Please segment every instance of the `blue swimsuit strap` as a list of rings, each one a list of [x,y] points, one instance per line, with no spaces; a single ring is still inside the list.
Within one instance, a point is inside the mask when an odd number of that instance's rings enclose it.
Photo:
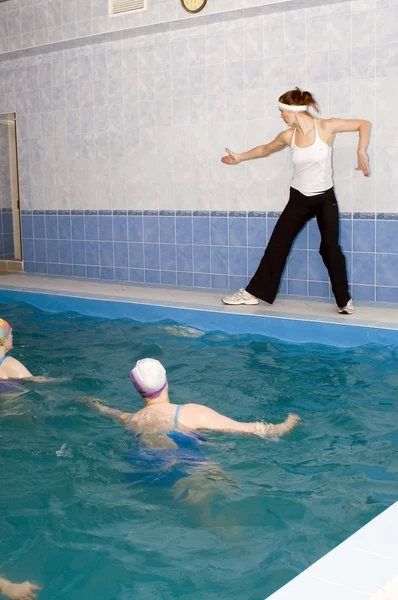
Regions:
[[[7,354],[4,354],[0,359],[0,367],[4,361],[7,357]]]
[[[175,412],[174,419],[174,428],[177,429],[178,429],[178,422],[179,414],[181,407],[181,405],[177,405]]]

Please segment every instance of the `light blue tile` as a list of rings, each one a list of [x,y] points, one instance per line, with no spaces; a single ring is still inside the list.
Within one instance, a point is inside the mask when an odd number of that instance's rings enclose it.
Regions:
[[[224,290],[230,289],[229,288],[229,279],[228,275],[218,275],[212,274],[211,277],[211,287],[215,289]]]
[[[309,252],[309,280],[316,282],[323,282],[321,281],[327,282],[329,278],[328,277],[328,273],[321,257],[318,252],[311,250]]]
[[[60,239],[59,242],[59,249],[60,263],[64,264],[65,265],[67,264],[71,266],[72,262],[72,250],[71,241],[69,240]]]
[[[57,240],[58,238],[58,216],[56,215],[46,215],[45,218],[45,224],[46,238],[49,239]],[[24,230],[24,234],[25,236],[25,232]]]
[[[131,270],[130,268],[130,281],[139,283],[143,283],[145,279],[144,273],[143,269],[136,268],[132,268]]]
[[[177,285],[179,286],[192,287],[193,285],[193,273],[185,272],[177,272]]]
[[[44,215],[33,215],[33,234],[35,239],[39,238],[43,239],[46,237],[45,232],[45,219]]]
[[[228,247],[224,246],[211,246],[211,274],[228,274]]]
[[[99,241],[99,245],[100,267],[113,267],[114,263],[113,248],[113,243],[108,241]]]
[[[287,292],[289,295],[302,296],[304,297],[307,296],[308,290],[308,286],[307,281],[298,280],[292,279],[288,279],[287,282]]]
[[[100,242],[112,241],[113,237],[112,222],[113,217],[110,215],[99,215],[98,219],[99,227],[99,238]],[[108,266],[107,264],[103,266]]]
[[[304,250],[293,248],[288,259],[288,275],[289,279],[299,280],[303,280],[307,281],[308,277],[308,252]]]
[[[150,270],[145,269],[145,274],[144,272],[145,278],[145,282],[148,283],[155,284],[159,284],[160,282],[160,271],[158,270],[154,270],[150,269]]]
[[[144,242],[159,243],[159,221],[158,216],[154,216],[144,215],[143,218],[143,230]]]
[[[208,274],[200,273],[194,273],[194,286],[197,287],[207,288],[211,288],[211,277],[209,273]]]
[[[10,212],[3,212],[1,216],[2,218],[1,217],[2,230],[3,234],[12,234],[13,232],[13,224],[12,213]]]
[[[398,255],[394,254],[376,254],[376,284],[379,286],[398,286]]]
[[[142,216],[138,215],[128,215],[128,238],[129,242],[139,243],[143,241],[143,220]]]
[[[4,235],[4,252],[6,256],[10,258],[14,258],[14,243],[13,234],[8,234]]]
[[[207,246],[210,244],[210,219],[211,218],[207,217],[198,216],[193,218],[193,244],[199,244]]]
[[[254,274],[257,269],[262,258],[264,253],[264,249],[261,247],[257,248],[248,248],[248,273],[251,277]]]
[[[87,276],[89,278],[99,279],[100,275],[100,271],[99,267],[95,266],[89,266],[89,264],[86,268]]]
[[[129,266],[128,259],[128,242],[114,242],[113,246],[114,256],[114,263],[115,267],[121,268],[125,268]]]
[[[374,285],[375,281],[375,254],[363,252],[359,253],[353,252],[353,270],[352,279],[353,283],[360,284],[367,284]]]
[[[376,289],[373,285],[366,285],[354,284],[351,288],[354,301],[375,301],[375,297]]]
[[[115,280],[120,281],[129,281],[129,279],[130,273],[128,268],[115,267]]]
[[[159,216],[159,237],[161,243],[175,243],[176,239],[175,224],[175,216]]]
[[[127,215],[115,215],[113,218],[113,231],[114,241],[121,242],[126,242],[128,238],[127,237]]]
[[[376,222],[376,252],[381,253],[398,253],[398,220],[396,221],[387,220],[387,221],[380,220]]]
[[[173,244],[160,244],[160,267],[162,271],[176,271],[176,246]]]
[[[163,271],[162,269],[161,274],[161,284],[168,285],[176,285],[177,280],[176,273],[175,271]]]
[[[381,302],[387,302],[398,303],[398,287],[376,287],[376,301]]]
[[[247,252],[247,248],[229,247],[229,274],[243,276],[247,277],[247,260],[248,256]]]
[[[66,264],[61,263],[60,266],[60,275],[69,277],[73,275],[73,271],[72,264],[70,264],[64,263]]]
[[[46,245],[46,240],[42,239],[35,239],[34,242],[34,247],[35,261],[38,262],[46,262],[47,260]]]
[[[85,244],[85,264],[92,266],[99,266],[99,241],[91,241],[87,240]]]
[[[261,247],[266,245],[266,218],[254,218],[248,217],[248,247]]]
[[[43,274],[47,274],[47,263],[45,262],[36,262],[35,265],[35,272],[38,273]]]
[[[142,270],[144,267],[144,247],[143,243],[137,243],[133,242],[128,244],[129,261],[129,265],[131,269],[136,270]]]
[[[59,239],[62,240],[70,240],[71,238],[71,217],[68,215],[59,215],[58,220]]]
[[[375,248],[375,221],[369,220],[353,220],[353,248],[354,252],[374,252]]]
[[[194,270],[195,273],[210,273],[210,246],[193,246],[193,250]]]
[[[229,246],[246,247],[248,243],[247,226],[247,218],[237,218],[233,217],[229,219]]]
[[[84,240],[85,238],[84,223],[84,216],[82,215],[71,215],[71,235],[73,240]]]
[[[228,245],[228,221],[227,217],[212,217],[210,220],[210,236],[212,246],[224,246]]]
[[[228,286],[230,290],[236,290],[242,288],[246,288],[248,282],[246,277],[242,275],[230,275],[229,278],[229,282]]]
[[[309,295],[311,296],[324,298],[328,298],[329,296],[329,284],[324,282],[310,281],[308,285],[309,285]]]
[[[86,276],[86,267],[85,265],[77,264],[78,265],[74,264],[72,266],[72,275],[75,277],[85,278]]]
[[[86,264],[85,259],[85,242],[83,241],[72,241],[72,264],[84,265]]]
[[[177,245],[177,272],[193,272],[193,251],[192,246],[186,245]]]
[[[101,279],[110,280],[114,280],[115,278],[115,271],[113,267],[109,266],[101,266],[100,269],[100,277]]]
[[[159,244],[151,243],[145,243],[144,246],[144,264],[145,270],[149,269],[158,270],[160,267],[159,248]]]
[[[22,234],[23,238],[33,238],[33,216],[29,215],[22,215],[21,219],[22,225]]]
[[[53,263],[49,262],[47,265],[47,273],[50,275],[59,275],[60,273],[60,267],[59,263]]]
[[[184,216],[178,216],[176,219],[176,240],[177,244],[192,244],[192,217]]]
[[[24,268],[25,272],[30,273],[34,273],[35,271],[35,264],[34,262],[26,261],[28,262],[24,262]]]

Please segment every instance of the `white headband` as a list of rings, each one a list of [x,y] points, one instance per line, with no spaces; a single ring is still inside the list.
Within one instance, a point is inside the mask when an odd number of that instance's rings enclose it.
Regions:
[[[306,105],[289,105],[279,102],[278,101],[278,105],[279,109],[287,111],[299,112],[303,112],[307,111],[308,106]]]

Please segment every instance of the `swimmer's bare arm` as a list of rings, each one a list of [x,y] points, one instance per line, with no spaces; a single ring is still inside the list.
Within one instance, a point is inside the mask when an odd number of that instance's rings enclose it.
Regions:
[[[22,379],[31,381],[39,383],[43,383],[65,381],[69,379],[65,377],[55,378],[46,377],[42,376],[34,376],[21,362],[14,358],[9,356],[3,364],[1,368],[0,374],[0,378],[11,379]],[[1,377],[1,373],[3,373],[5,377]]]
[[[97,398],[88,397],[84,396],[80,396],[75,400],[80,403],[84,403],[90,406],[96,410],[101,414],[118,420],[122,422],[122,423],[126,423],[127,421],[132,415],[131,413],[127,413],[116,409],[113,409],[103,404],[101,400]]]
[[[284,435],[289,432],[298,425],[300,419],[297,414],[290,413],[285,421],[278,424],[274,424],[262,422],[242,423],[229,418],[220,414],[208,407],[196,404],[187,404],[182,409],[180,413],[180,423],[191,429],[203,429],[236,433],[243,433],[257,435],[261,437],[272,437]]]
[[[40,590],[40,587],[27,581],[27,582],[17,584],[10,581],[4,578],[0,578],[0,593],[9,598],[13,600],[35,600],[38,596],[33,592]]]
[[[131,418],[131,426],[138,429],[141,433],[140,440],[142,444],[149,448],[164,449],[174,449],[178,447],[170,438],[161,431],[141,429],[140,424],[133,413],[126,413],[116,409],[113,409],[103,404],[100,399],[81,396],[75,400],[78,402],[87,404],[96,410],[101,414],[117,420],[124,424]]]

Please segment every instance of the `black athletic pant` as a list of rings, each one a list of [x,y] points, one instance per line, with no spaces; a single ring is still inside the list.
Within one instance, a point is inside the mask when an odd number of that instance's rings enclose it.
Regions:
[[[302,228],[312,218],[316,216],[321,235],[321,242],[319,252],[328,271],[334,295],[339,308],[345,307],[350,298],[348,287],[345,257],[339,244],[339,215],[336,197],[333,188],[315,196],[305,196],[296,189],[290,188],[290,199],[277,222],[258,268],[255,274],[246,288],[249,293],[271,304],[273,303],[277,294],[285,264],[295,238]]]

